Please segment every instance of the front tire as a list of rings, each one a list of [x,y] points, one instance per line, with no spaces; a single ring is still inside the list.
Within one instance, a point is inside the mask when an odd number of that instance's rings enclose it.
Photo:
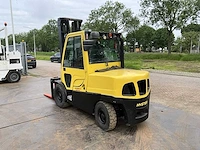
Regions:
[[[99,127],[105,131],[109,131],[114,129],[116,127],[117,121],[117,117],[116,112],[114,108],[111,104],[104,102],[101,101],[97,103],[95,107],[95,119],[96,123]]]
[[[56,86],[54,90],[54,99],[57,106],[61,108],[66,108],[70,106],[70,105],[67,101],[67,92],[63,84],[62,83],[58,83],[57,85],[56,83]]]
[[[11,83],[18,82],[21,78],[21,74],[19,72],[15,71],[10,71],[7,76],[7,81]]]
[[[37,64],[33,65],[33,68],[36,68],[37,65],[35,65]]]

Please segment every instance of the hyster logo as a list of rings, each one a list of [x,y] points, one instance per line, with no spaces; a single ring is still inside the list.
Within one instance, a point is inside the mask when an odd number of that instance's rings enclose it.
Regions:
[[[139,107],[147,105],[148,101],[145,101],[141,103],[137,103],[136,107]]]

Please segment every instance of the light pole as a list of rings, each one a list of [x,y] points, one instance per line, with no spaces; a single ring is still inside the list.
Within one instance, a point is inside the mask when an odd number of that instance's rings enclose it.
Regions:
[[[200,45],[200,33],[198,39],[198,44],[197,53],[199,53]]]
[[[12,25],[13,39],[13,43],[14,53],[16,50],[15,41],[14,28],[13,18],[12,7],[12,1],[10,0],[10,5],[11,17]]]
[[[25,26],[23,27],[28,28],[32,30],[33,30],[33,36],[34,48],[34,55],[36,58],[36,47],[35,36],[35,32],[32,28]]]
[[[34,43],[34,55],[36,58],[36,49],[35,36],[35,31],[33,31],[33,35]]]
[[[190,55],[192,52],[192,48],[193,44],[192,37],[191,37],[190,50]]]

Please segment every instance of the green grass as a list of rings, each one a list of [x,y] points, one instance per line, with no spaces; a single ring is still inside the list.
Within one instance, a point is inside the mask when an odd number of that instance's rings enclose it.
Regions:
[[[36,59],[39,60],[50,60],[50,56],[52,56],[52,55],[56,53],[54,52],[37,52],[36,55]],[[34,53],[30,52],[29,54],[32,54],[34,57]]]
[[[125,66],[126,68],[137,69],[137,70],[142,69],[149,69],[164,70],[177,71],[196,72],[200,73],[200,54],[171,54],[169,55],[165,53],[126,53],[125,56]],[[36,59],[39,60],[50,60],[50,56],[51,56],[55,53],[53,52],[37,52]]]
[[[133,69],[137,69],[137,70],[141,69],[142,63],[142,61],[140,60],[136,60],[134,61],[125,61],[125,67],[128,68]]]
[[[186,61],[200,61],[200,54],[171,54],[169,55],[165,53],[129,53],[125,54],[125,60],[132,60],[139,59],[143,60],[148,59],[154,59],[167,60],[171,60]]]
[[[196,72],[200,73],[200,54],[175,54],[167,55],[169,54],[151,53],[127,53],[125,56],[125,67],[129,68],[138,69],[149,69],[164,70],[177,71],[192,72]]]
[[[41,55],[37,55],[36,59],[39,60],[50,60],[50,56]]]

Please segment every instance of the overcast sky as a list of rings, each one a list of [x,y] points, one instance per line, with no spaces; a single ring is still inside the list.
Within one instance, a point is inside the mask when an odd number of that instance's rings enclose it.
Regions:
[[[69,0],[12,0],[12,7],[13,11],[14,25],[15,33],[27,32],[28,31],[35,28],[40,30],[43,25],[47,24],[48,20],[52,19],[56,19],[60,17],[67,17],[81,19],[85,22],[91,11],[91,10],[99,8],[100,6],[104,4],[107,0],[73,0],[75,1]],[[12,32],[11,19],[10,4],[10,0],[0,0],[0,30],[3,26],[4,22],[7,22],[8,26],[8,33],[11,34]],[[118,1],[123,3],[126,7],[126,8],[130,8],[134,14],[135,15],[139,15],[140,11],[140,3],[139,5],[140,0],[117,0]],[[0,37],[4,36],[3,35],[0,31]]]

